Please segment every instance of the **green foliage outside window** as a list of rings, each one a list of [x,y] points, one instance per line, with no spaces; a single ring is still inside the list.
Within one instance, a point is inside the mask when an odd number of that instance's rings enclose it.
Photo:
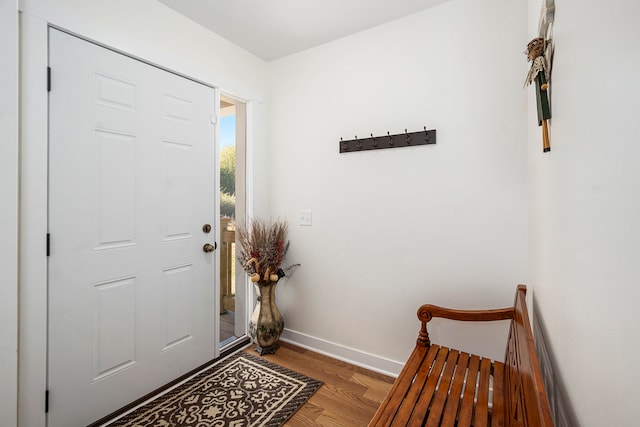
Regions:
[[[221,150],[220,163],[220,212],[222,216],[235,217],[235,175],[236,155],[235,146],[226,146]]]

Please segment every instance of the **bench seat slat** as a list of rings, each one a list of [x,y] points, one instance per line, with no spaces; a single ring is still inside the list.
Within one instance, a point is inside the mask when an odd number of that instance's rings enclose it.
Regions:
[[[470,355],[467,353],[461,353],[458,360],[458,364],[453,382],[441,422],[441,426],[444,427],[454,426],[456,421],[460,399],[463,389],[465,376],[469,361]]]
[[[489,396],[490,378],[492,367],[491,360],[484,358],[481,361],[481,365],[477,391],[477,401],[475,407],[474,427],[487,427],[489,414]]]
[[[500,362],[494,362],[493,383],[493,402],[491,418],[491,427],[505,427],[505,406],[504,373],[505,365]]]
[[[439,347],[438,355],[432,366],[430,375],[425,386],[422,391],[411,414],[411,418],[405,418],[409,421],[397,424],[398,426],[415,425],[421,426],[426,416],[433,397],[446,360],[449,352],[449,348],[437,346]]]
[[[390,425],[396,412],[396,409],[400,406],[412,383],[415,375],[422,365],[429,351],[429,347],[416,346],[411,354],[407,363],[403,368],[397,380],[393,385],[369,426],[376,426],[385,427]]]
[[[426,424],[426,427],[437,427],[441,425],[441,420],[446,401],[447,401],[448,391],[453,380],[454,373],[460,368],[458,365],[459,357],[460,353],[456,350],[449,350],[449,354],[446,363],[446,367],[444,371],[438,387],[438,391],[429,410],[429,417]]]
[[[402,403],[399,407],[391,425],[394,426],[406,426],[407,422],[413,411],[420,397],[422,391],[426,385],[425,383],[431,378],[430,372],[434,359],[437,361],[440,357],[440,350],[439,346],[431,346],[427,355],[419,369],[415,378]]]
[[[466,382],[464,389],[459,412],[458,426],[463,427],[470,426],[472,421],[474,397],[475,397],[475,387],[479,366],[480,358],[476,355],[472,355],[470,361],[467,373]]]

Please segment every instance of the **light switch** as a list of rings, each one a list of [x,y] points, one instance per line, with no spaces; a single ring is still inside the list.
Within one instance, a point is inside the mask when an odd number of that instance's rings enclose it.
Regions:
[[[312,224],[312,211],[310,210],[300,210],[299,213],[299,220],[298,222],[300,226],[311,226]]]

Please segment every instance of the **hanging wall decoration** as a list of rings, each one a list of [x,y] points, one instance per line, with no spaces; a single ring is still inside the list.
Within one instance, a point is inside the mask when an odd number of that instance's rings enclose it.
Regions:
[[[548,121],[551,117],[550,98],[549,96],[551,72],[553,53],[553,42],[552,38],[553,24],[555,9],[554,0],[542,0],[542,7],[538,31],[538,36],[529,42],[525,53],[531,65],[525,81],[525,87],[535,82],[536,97],[538,120],[538,125],[542,127],[543,151],[546,152],[550,151],[550,144],[548,130]]]

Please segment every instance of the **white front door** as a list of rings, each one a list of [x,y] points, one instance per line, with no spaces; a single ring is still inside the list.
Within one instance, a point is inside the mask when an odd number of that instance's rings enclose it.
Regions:
[[[203,252],[205,243],[215,244],[215,128],[214,121],[216,90],[56,30],[50,32],[50,66],[52,70],[52,87],[49,99],[50,125],[49,158],[49,225],[51,253],[49,259],[49,287],[48,388],[50,394],[48,420],[49,427],[84,426],[112,412],[217,356],[215,296],[215,252]],[[203,224],[212,224],[211,233],[204,233]]]

